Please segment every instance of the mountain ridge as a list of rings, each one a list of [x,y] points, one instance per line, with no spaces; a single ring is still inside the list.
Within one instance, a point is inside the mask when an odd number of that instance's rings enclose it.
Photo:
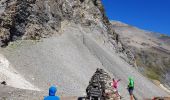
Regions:
[[[169,55],[170,57],[170,47],[168,42],[166,40],[165,42],[163,37],[161,40],[161,34],[150,32],[131,26],[128,26],[126,23],[126,26],[121,22],[110,22],[113,24],[113,28],[119,36],[122,43],[126,48],[131,49],[131,50],[135,56],[136,62],[140,72],[152,79],[155,79],[161,81],[163,85],[164,83],[169,89],[169,79],[167,76],[169,75],[169,71],[168,70],[170,67],[168,63],[170,60]],[[165,35],[165,40],[169,37]],[[123,28],[121,25],[123,24]],[[163,34],[162,37],[164,36]]]

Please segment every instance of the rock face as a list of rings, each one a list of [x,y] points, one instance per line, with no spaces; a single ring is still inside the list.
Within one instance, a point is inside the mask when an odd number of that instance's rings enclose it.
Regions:
[[[0,2],[3,9],[0,14],[0,35],[1,43],[0,41],[1,46],[4,46],[8,44],[8,42],[19,39],[38,39],[51,36],[52,34],[56,34],[60,31],[61,27],[61,22],[65,21],[65,20],[86,26],[89,26],[99,24],[103,26],[107,27],[108,32],[114,37],[113,34],[117,35],[111,30],[111,25],[108,20],[106,16],[104,14],[104,10],[100,0],[4,0]]]
[[[69,23],[81,24],[83,26],[81,27],[86,27],[91,28],[98,27],[105,31],[107,31],[107,33],[102,32],[108,39],[109,42],[115,47],[117,52],[123,52],[122,58],[126,60],[129,63],[133,65],[134,63],[134,58],[133,54],[129,51],[126,51],[123,47],[119,39],[119,35],[115,33],[108,19],[105,15],[103,6],[102,5],[101,0],[4,0],[0,2],[2,9],[0,13],[0,47],[7,46],[10,41],[14,41],[20,39],[25,39],[40,40],[38,39],[49,37],[55,34],[59,34],[62,29],[61,23],[66,21]]]
[[[112,24],[113,24],[113,28],[119,35],[122,42],[124,48],[128,49],[132,50],[131,51],[135,56],[136,63],[140,72],[152,79],[162,81],[160,82],[164,84],[170,86],[170,79],[167,77],[169,77],[170,61],[170,53],[169,38],[168,36],[162,35],[158,33],[155,33],[142,30],[139,29],[120,22],[117,22],[113,21]]]
[[[104,36],[108,39],[106,40],[111,43],[116,50],[116,52],[117,52],[121,53],[121,57],[126,60],[129,64],[134,65],[134,57],[132,53],[128,50],[125,50],[122,45],[120,40],[118,34],[115,33],[110,22],[106,16],[105,15],[103,6],[101,2],[101,0],[2,0],[0,4],[3,9],[0,14],[0,47],[7,46],[10,41],[14,41],[20,39],[25,39],[38,40],[42,38],[46,38],[52,36],[52,35],[61,33],[62,28],[61,24],[66,21],[69,23],[81,24],[83,26],[81,27],[86,27],[94,29],[96,27],[97,27],[105,31],[104,33],[103,31]]]

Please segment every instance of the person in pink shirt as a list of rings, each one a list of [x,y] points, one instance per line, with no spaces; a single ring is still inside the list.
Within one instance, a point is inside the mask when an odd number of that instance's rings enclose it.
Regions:
[[[121,97],[118,91],[118,84],[121,79],[116,80],[113,78],[112,86],[116,95]]]

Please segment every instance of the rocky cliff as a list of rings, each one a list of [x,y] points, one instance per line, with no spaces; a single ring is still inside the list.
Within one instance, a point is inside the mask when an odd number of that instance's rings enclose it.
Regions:
[[[86,26],[89,26],[98,24],[105,26],[110,34],[116,34],[111,30],[111,26],[107,18],[104,14],[104,10],[100,0],[1,0],[0,4],[2,11],[1,9],[0,16],[0,45],[3,46],[7,45],[10,41],[13,41],[19,39],[38,39],[51,36],[52,34],[56,34],[60,31],[61,27],[61,22],[65,21],[65,20]]]
[[[1,3],[1,7],[2,9],[0,13],[0,46],[2,47],[7,46],[10,41],[21,40],[25,39],[38,40],[42,38],[50,37],[53,35],[62,33],[61,30],[62,30],[62,26],[61,24],[67,21],[69,23],[81,24],[83,28],[84,27],[87,27],[93,29],[99,29],[103,32],[101,32],[113,46],[113,48],[115,48],[117,52],[121,53],[121,57],[131,64],[134,65],[134,57],[132,53],[128,50],[125,50],[122,46],[121,42],[120,42],[118,34],[116,34],[112,28],[112,26],[109,21],[105,14],[103,6],[101,2],[101,0],[2,0],[0,3]]]

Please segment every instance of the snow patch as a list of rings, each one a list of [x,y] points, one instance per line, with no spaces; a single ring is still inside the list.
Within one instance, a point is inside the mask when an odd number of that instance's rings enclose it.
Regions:
[[[9,86],[22,89],[26,89],[31,90],[39,91],[41,90],[37,88],[27,81],[19,74],[18,73],[15,69],[12,68],[8,60],[1,54],[0,55],[0,81],[6,81]]]
[[[160,84],[160,87],[164,89],[166,91],[170,93],[170,90],[166,88],[163,84]]]

